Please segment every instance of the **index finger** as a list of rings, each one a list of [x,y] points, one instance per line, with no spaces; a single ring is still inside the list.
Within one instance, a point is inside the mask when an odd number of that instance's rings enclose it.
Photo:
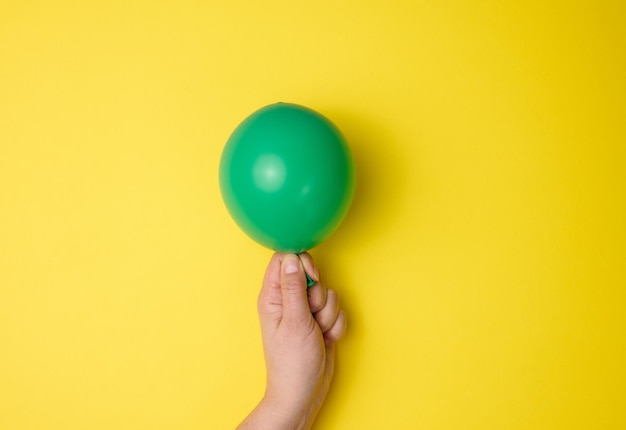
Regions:
[[[311,255],[307,253],[301,253],[299,256],[308,275],[312,278],[315,283],[307,291],[309,306],[312,313],[316,313],[324,307],[327,299],[327,291],[324,285],[320,281],[320,275]]]

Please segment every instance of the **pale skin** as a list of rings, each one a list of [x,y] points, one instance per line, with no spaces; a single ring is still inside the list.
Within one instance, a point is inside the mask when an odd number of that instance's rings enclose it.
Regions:
[[[298,255],[277,253],[272,256],[267,268],[258,300],[258,307],[266,365],[267,381],[264,397],[237,429],[243,430],[254,429],[291,430],[310,429],[326,397],[333,375],[335,359],[335,342],[344,336],[346,325],[346,314],[340,309],[338,297],[334,290],[325,288],[320,281],[319,274],[311,256],[306,252]],[[316,283],[307,289],[305,271]]]

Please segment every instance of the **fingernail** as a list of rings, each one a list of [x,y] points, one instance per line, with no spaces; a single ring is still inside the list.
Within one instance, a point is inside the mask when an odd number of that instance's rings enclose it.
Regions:
[[[319,270],[318,270],[316,266],[314,266],[313,269],[313,274],[310,274],[311,277],[317,282],[321,281],[320,280]]]
[[[299,271],[300,262],[298,258],[294,255],[286,255],[284,261],[284,273],[286,274],[290,274],[295,273]]]

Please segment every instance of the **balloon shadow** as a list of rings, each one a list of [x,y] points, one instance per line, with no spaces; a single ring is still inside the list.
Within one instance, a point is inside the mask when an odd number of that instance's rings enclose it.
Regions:
[[[361,367],[357,361],[364,354],[361,350],[365,344],[367,319],[360,301],[363,289],[378,287],[368,285],[362,274],[355,273],[346,262],[368,254],[376,254],[380,243],[388,241],[389,234],[394,234],[397,216],[407,195],[407,177],[410,172],[407,159],[402,150],[403,146],[395,136],[391,124],[378,123],[376,119],[357,113],[330,109],[319,109],[342,131],[351,149],[355,161],[357,178],[354,198],[347,216],[331,237],[311,251],[325,285],[337,290],[341,298],[341,305],[348,315],[348,329],[346,338],[339,343],[335,379],[328,396],[329,402],[320,412],[316,428],[321,428],[335,409],[332,399],[334,388],[342,385],[344,391],[349,390],[350,381],[362,376]],[[345,352],[351,363],[344,367],[342,358]],[[380,255],[381,261],[389,257]],[[412,191],[410,196],[417,194]]]
[[[394,136],[393,130],[384,124],[377,123],[375,119],[348,112],[327,109],[322,111],[337,125],[344,135],[352,151],[356,168],[356,184],[355,193],[351,207],[344,220],[336,231],[313,251],[324,262],[339,252],[343,254],[349,252],[357,254],[370,251],[381,237],[387,234],[394,227],[398,209],[406,197],[406,188],[408,171],[406,158],[401,151],[402,146]]]

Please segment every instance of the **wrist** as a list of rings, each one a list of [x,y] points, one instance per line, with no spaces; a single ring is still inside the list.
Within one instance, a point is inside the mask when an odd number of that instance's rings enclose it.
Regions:
[[[310,428],[314,418],[307,412],[307,408],[298,408],[266,395],[259,403],[246,419],[238,426],[238,430],[307,430]]]
[[[276,396],[266,393],[258,406],[260,410],[261,414],[264,418],[263,423],[268,427],[259,427],[275,430],[305,430],[310,428],[314,418],[311,410],[310,405],[296,400],[287,398],[280,396]]]

